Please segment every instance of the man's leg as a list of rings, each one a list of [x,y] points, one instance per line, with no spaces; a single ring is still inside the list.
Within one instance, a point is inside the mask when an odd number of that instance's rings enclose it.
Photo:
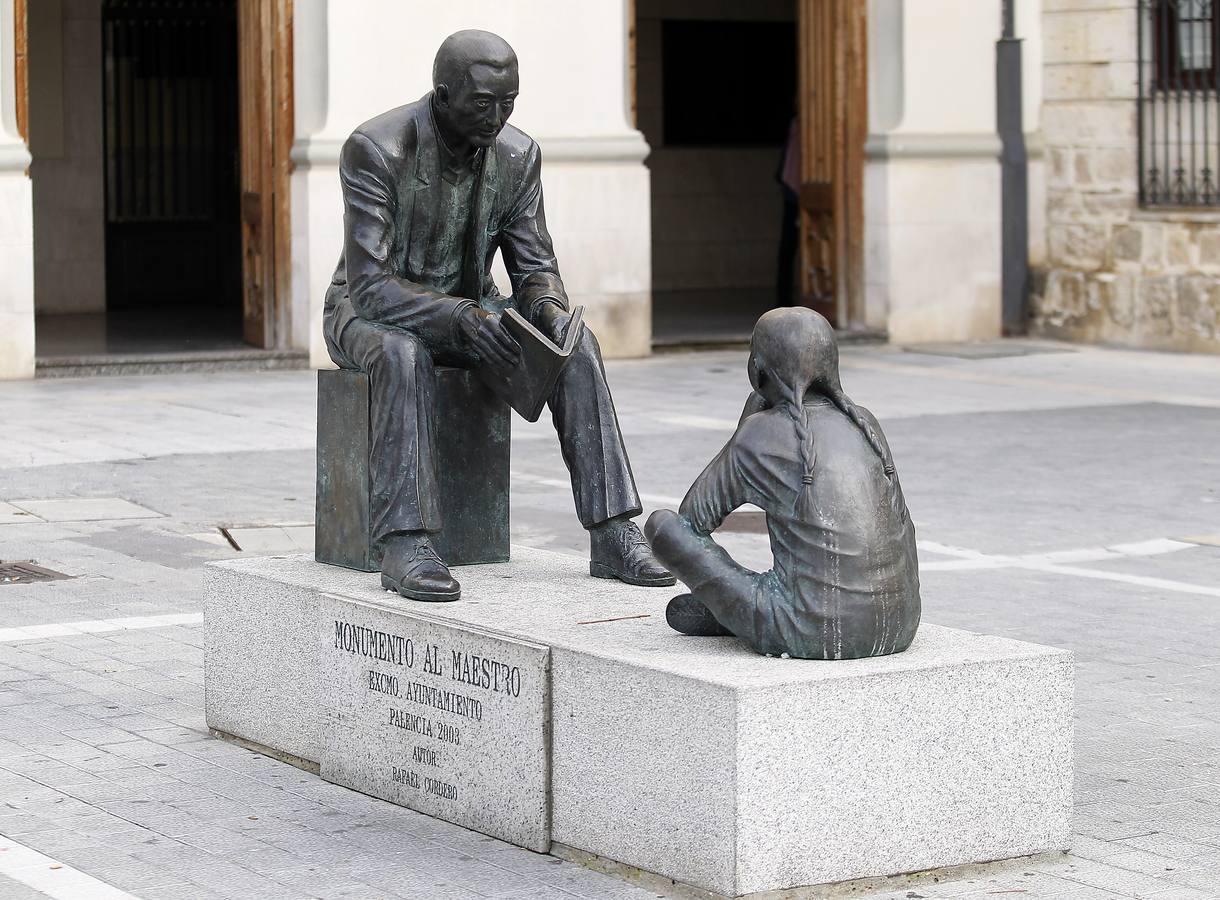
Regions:
[[[605,375],[599,346],[590,329],[585,327],[549,401],[564,460],[569,470],[578,517],[586,528],[620,515],[637,516],[642,510]]]
[[[640,531],[630,519],[643,512],[607,383],[598,342],[586,326],[548,402],[564,459],[569,470],[578,517],[591,537],[591,573],[597,576],[617,578],[631,584],[668,586],[676,583],[672,575],[656,562]]]
[[[372,538],[383,547],[382,583],[409,598],[421,600],[457,600],[461,589],[431,547],[428,535],[442,528],[436,467],[433,451],[435,372],[431,355],[423,343],[411,333],[355,319],[344,330],[337,343],[347,357],[370,376],[370,508]]]

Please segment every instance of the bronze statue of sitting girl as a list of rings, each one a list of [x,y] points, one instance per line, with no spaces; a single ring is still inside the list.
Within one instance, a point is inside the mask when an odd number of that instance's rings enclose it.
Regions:
[[[676,630],[691,635],[735,635],[761,654],[814,659],[843,659],[885,655],[906,650],[914,637],[921,614],[914,530],[886,440],[874,415],[845,396],[838,373],[838,351],[833,329],[823,317],[807,308],[780,308],[761,316],[752,334],[749,376],[753,388],[733,437],[691,486],[678,511],[658,510],[648,519],[646,532],[656,556],[692,590],[669,602],[666,621]],[[759,574],[737,564],[710,536],[730,512],[748,502],[764,509],[775,563],[773,570]]]

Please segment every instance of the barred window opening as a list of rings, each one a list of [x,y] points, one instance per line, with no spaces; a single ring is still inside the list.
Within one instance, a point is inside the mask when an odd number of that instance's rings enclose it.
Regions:
[[[1138,0],[1138,75],[1139,189],[1141,206],[1220,207],[1217,171],[1220,165],[1220,113],[1217,47],[1220,43],[1220,24],[1213,0]]]

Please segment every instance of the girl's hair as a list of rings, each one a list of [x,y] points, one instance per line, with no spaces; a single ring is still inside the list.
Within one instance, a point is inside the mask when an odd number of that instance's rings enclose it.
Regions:
[[[811,414],[803,401],[810,389],[828,398],[859,430],[881,461],[886,478],[893,486],[895,474],[892,456],[877,430],[841,388],[838,370],[838,350],[833,330],[825,318],[809,308],[792,307],[773,310],[763,315],[755,326],[752,338],[752,353],[758,370],[777,382],[785,391],[785,407],[794,424],[800,446],[802,477],[794,511],[797,516],[806,518],[813,514],[813,476],[817,453]]]

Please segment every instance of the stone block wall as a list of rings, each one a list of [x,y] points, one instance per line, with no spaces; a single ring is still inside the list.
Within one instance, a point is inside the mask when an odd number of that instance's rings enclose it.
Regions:
[[[1043,0],[1044,82],[1043,132],[1047,164],[1046,259],[1035,272],[1032,302],[1034,332],[1047,336],[1148,348],[1220,352],[1220,211],[1141,209],[1138,200],[1137,67],[1137,17],[1135,0]]]

